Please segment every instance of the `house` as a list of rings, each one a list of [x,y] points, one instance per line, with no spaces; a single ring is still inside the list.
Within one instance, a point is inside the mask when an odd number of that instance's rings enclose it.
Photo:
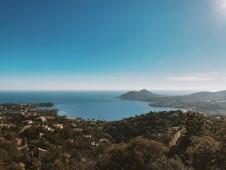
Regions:
[[[31,120],[25,120],[24,122],[28,124],[32,124],[34,122]]]
[[[38,148],[38,153],[39,159],[43,159],[47,157],[48,155],[48,150],[42,149],[43,148]]]
[[[47,130],[53,132],[54,130],[52,128],[48,127]]]
[[[24,112],[19,113],[24,116],[26,113]]]
[[[175,132],[179,130],[179,127],[172,127],[168,130]]]
[[[74,127],[76,127],[78,126],[74,123],[72,123],[70,124]]]
[[[39,117],[39,119],[43,122],[47,121],[46,120],[46,118],[42,116],[43,117]]]
[[[50,127],[46,125],[42,125],[42,128],[43,126],[46,130],[51,131],[53,132],[54,130]]]
[[[66,140],[70,143],[73,143],[75,141],[71,139],[72,140]]]
[[[44,135],[44,133],[39,133],[39,137],[42,138]]]
[[[109,140],[104,138],[103,138],[98,141],[100,142],[109,142]]]
[[[56,123],[55,128],[59,129],[63,129],[64,128],[63,124],[57,124]]]
[[[81,133],[83,132],[83,129],[79,128],[75,128],[74,131],[74,132]]]
[[[93,137],[90,135],[85,135],[85,138],[87,138],[91,139]]]
[[[82,158],[81,160],[82,162],[86,162],[87,161],[86,158]]]
[[[15,140],[16,142],[17,147],[18,146],[22,144],[22,139],[20,138],[16,138]]]
[[[91,142],[91,146],[96,146],[96,142]]]
[[[32,116],[37,117],[38,115],[38,113],[36,112],[32,114],[34,115]]]

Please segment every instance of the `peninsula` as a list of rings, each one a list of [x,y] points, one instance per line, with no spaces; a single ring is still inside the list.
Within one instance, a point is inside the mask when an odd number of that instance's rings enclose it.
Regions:
[[[149,105],[153,107],[171,107],[180,109],[184,108],[189,110],[193,110],[207,113],[212,114],[222,114],[226,113],[226,91],[211,92],[205,91],[207,92],[202,92],[194,93],[187,95],[170,96],[168,95],[161,95],[153,93],[145,89],[144,89],[140,91],[131,91],[121,95],[117,98],[120,98],[124,100],[136,100],[145,102],[149,102]]]

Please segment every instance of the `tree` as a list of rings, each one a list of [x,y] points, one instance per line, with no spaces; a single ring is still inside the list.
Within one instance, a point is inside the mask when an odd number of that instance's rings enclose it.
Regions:
[[[198,136],[202,135],[206,133],[207,127],[206,119],[203,114],[196,112],[188,112],[187,114],[187,118],[185,128],[186,126],[187,135],[192,136]]]
[[[117,170],[117,169],[132,170],[143,169],[141,170],[149,169],[149,165],[155,161],[157,159],[168,152],[167,148],[162,144],[158,142],[150,140],[144,139],[142,137],[138,137],[133,139],[127,144],[121,143],[123,144],[114,145],[109,149],[107,151],[97,165],[98,169]]]
[[[207,136],[199,137],[195,137],[195,136],[191,138],[192,144],[187,150],[188,155],[193,167],[196,169],[204,169],[202,170],[211,169],[216,169],[217,154],[216,154],[219,149],[219,142],[217,142],[211,137]]]
[[[187,169],[181,161],[179,160],[170,159],[165,156],[162,156],[158,158],[152,163],[148,166],[149,169],[158,170],[183,170]]]

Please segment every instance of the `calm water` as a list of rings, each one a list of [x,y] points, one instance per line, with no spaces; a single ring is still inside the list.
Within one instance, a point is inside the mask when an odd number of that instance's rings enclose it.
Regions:
[[[161,111],[176,110],[171,108],[156,108],[148,106],[148,103],[144,102],[134,101],[125,101],[114,97],[116,97],[125,92],[126,91],[65,91],[61,91],[56,92],[52,91],[38,91],[34,92],[28,91],[24,92],[20,91],[14,91],[8,92],[0,92],[0,103],[24,103],[28,102],[32,103],[49,102],[55,103],[55,107],[60,110],[59,113],[61,115],[66,115],[73,118],[79,117],[80,118],[88,119],[111,120],[117,120],[128,117],[133,116],[152,111]]]

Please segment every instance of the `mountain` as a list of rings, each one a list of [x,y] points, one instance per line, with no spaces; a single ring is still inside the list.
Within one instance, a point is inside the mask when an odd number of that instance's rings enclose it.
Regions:
[[[126,100],[138,100],[145,101],[151,98],[156,97],[154,98],[161,96],[156,94],[155,94],[145,89],[144,89],[140,91],[131,91],[121,95],[117,98],[120,98]]]
[[[194,94],[190,94],[190,96],[199,97],[217,97],[226,96],[226,90],[223,91],[214,92],[210,92],[208,91],[193,93]]]

